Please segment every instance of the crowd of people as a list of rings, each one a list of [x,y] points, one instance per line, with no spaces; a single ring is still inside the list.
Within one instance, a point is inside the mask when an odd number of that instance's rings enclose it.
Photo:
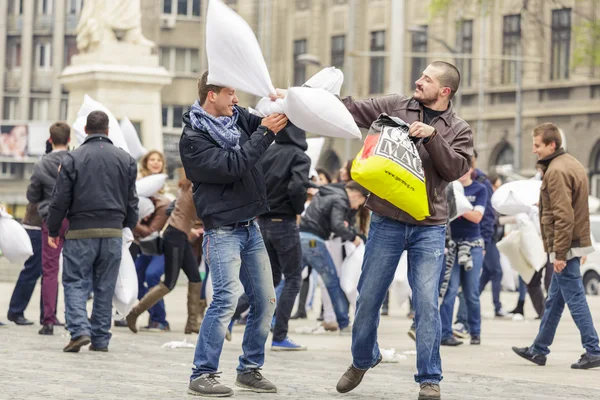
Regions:
[[[425,175],[430,216],[420,221],[352,180],[352,162],[344,165],[335,180],[324,170],[311,171],[305,132],[293,125],[283,113],[259,117],[239,106],[235,89],[208,84],[206,72],[198,81],[198,98],[183,117],[183,131],[179,145],[183,167],[175,193],[166,185],[151,198],[153,213],[139,216],[135,180],[166,171],[165,157],[158,151],[148,152],[139,163],[110,142],[107,115],[99,110],[88,114],[86,127],[87,139],[76,149],[69,152],[70,126],[59,121],[50,128],[50,150],[35,166],[27,194],[29,204],[23,222],[35,251],[21,272],[10,303],[8,319],[21,326],[34,324],[23,315],[38,279],[42,276],[41,335],[52,335],[54,327],[63,325],[57,317],[59,256],[62,251],[66,327],[72,336],[64,352],[77,352],[88,343],[92,351],[109,351],[112,304],[123,246],[123,229],[130,228],[135,240],[129,249],[137,270],[139,302],[113,325],[138,333],[138,320],[148,310],[149,316],[144,331],[170,331],[163,298],[174,289],[181,269],[188,278],[186,334],[198,333],[188,393],[199,396],[224,397],[235,394],[232,389],[220,383],[219,363],[224,341],[231,338],[231,326],[244,313],[246,325],[235,385],[259,393],[277,393],[277,386],[262,375],[267,338],[272,330],[272,351],[302,351],[308,348],[289,337],[289,320],[306,318],[311,276],[317,276],[323,291],[322,328],[352,337],[352,363],[336,385],[341,394],[357,388],[367,371],[383,361],[376,337],[381,314],[388,314],[389,290],[402,255],[406,252],[413,322],[409,335],[416,341],[416,381],[420,386],[419,400],[440,399],[442,374],[440,345],[457,346],[469,335],[471,345],[482,344],[480,295],[490,281],[496,317],[523,314],[524,294],[528,290],[541,320],[540,333],[529,348],[514,347],[518,356],[544,366],[563,308],[567,304],[579,328],[586,353],[571,367],[581,369],[600,367],[600,349],[579,273],[580,258],[591,252],[587,179],[582,165],[562,149],[558,127],[547,123],[534,128],[533,142],[543,176],[539,209],[541,234],[547,254],[545,312],[541,271],[525,284],[515,310],[507,312],[500,301],[502,270],[497,244],[510,220],[497,215],[491,204],[492,193],[503,183],[497,174],[485,175],[478,167],[471,129],[453,110],[451,101],[460,84],[460,74],[452,64],[436,61],[425,68],[412,97],[397,95],[359,101],[349,97],[341,99],[360,128],[368,128],[382,114],[398,117],[410,125],[409,135],[415,140]],[[327,244],[333,238],[366,248],[354,305],[340,285],[340,271]],[[448,185],[455,180],[460,182],[473,209],[452,221],[447,199]],[[207,279],[202,279],[199,268],[202,260],[212,282],[212,303],[206,301]],[[88,320],[86,301],[93,298],[93,312]],[[456,320],[454,313],[456,297],[460,300]],[[285,95],[279,89],[272,100]]]

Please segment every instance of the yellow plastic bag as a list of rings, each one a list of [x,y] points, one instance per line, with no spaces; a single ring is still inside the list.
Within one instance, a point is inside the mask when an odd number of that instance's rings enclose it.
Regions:
[[[372,193],[389,202],[410,215],[417,220],[422,220],[430,215],[426,188],[425,177],[417,147],[409,135],[409,125],[400,119],[382,113],[371,126],[363,147],[353,162],[351,174],[352,178]]]

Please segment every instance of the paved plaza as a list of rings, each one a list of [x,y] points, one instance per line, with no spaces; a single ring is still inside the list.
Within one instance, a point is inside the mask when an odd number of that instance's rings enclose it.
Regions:
[[[80,354],[63,354],[62,349],[69,339],[65,330],[56,327],[54,336],[40,336],[37,332],[40,326],[19,327],[13,324],[0,329],[0,399],[189,399],[186,389],[193,358],[193,348],[161,348],[168,341],[195,341],[195,336],[183,335],[186,312],[186,289],[179,285],[166,299],[168,318],[173,332],[160,334],[144,333],[134,334],[123,328],[114,328],[109,353],[95,353],[83,348]],[[456,348],[442,348],[444,379],[442,383],[442,399],[482,399],[600,399],[600,370],[574,371],[569,367],[583,352],[577,330],[568,312],[564,316],[546,367],[538,367],[519,358],[510,351],[512,345],[527,346],[536,334],[539,321],[533,319],[533,309],[526,308],[527,319],[520,322],[492,319],[491,294],[487,292],[482,296],[483,326],[481,346],[464,345]],[[382,348],[395,348],[400,357],[397,363],[385,363],[368,372],[362,384],[353,392],[343,395],[335,391],[336,382],[349,364],[351,338],[334,335],[309,335],[291,334],[292,338],[310,348],[305,352],[275,353],[268,351],[264,374],[279,387],[279,393],[274,395],[256,394],[236,389],[235,399],[417,399],[418,387],[414,382],[415,364],[414,344],[406,334],[411,322],[406,317],[406,308],[394,308],[392,299],[391,316],[382,318],[379,333],[379,341]],[[235,326],[232,342],[226,342],[221,359],[224,384],[233,385],[243,331],[243,326]],[[11,283],[0,283],[0,320],[6,322],[6,312],[13,287]],[[25,316],[33,320],[38,318],[39,287]],[[600,327],[600,297],[588,297],[597,326]],[[291,321],[291,331],[317,324],[314,313],[307,320]],[[508,307],[515,305],[516,294],[503,294],[504,304]],[[59,316],[65,310],[60,299]]]

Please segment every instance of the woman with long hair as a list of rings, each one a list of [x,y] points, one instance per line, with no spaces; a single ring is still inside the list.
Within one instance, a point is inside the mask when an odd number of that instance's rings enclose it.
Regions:
[[[165,265],[165,276],[164,281],[150,289],[132,310],[127,317],[128,326],[133,332],[137,332],[137,319],[140,315],[158,302],[175,287],[180,270],[184,271],[189,281],[188,286],[188,316],[185,328],[185,334],[199,333],[200,324],[201,302],[200,298],[202,283],[196,258],[188,237],[190,233],[198,238],[203,232],[202,228],[194,228],[197,217],[192,192],[192,182],[185,178],[185,174],[181,168],[178,194],[176,199],[174,208],[167,222],[167,226],[162,237]]]

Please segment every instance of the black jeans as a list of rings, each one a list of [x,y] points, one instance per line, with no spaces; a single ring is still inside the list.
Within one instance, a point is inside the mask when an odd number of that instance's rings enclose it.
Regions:
[[[272,268],[274,287],[278,286],[283,276],[285,280],[283,289],[278,300],[275,314],[276,320],[273,335],[273,342],[281,342],[287,337],[289,321],[296,297],[299,293],[302,280],[302,256],[299,229],[294,219],[260,218],[259,223]]]
[[[175,286],[180,270],[183,270],[190,282],[196,283],[201,282],[198,264],[191,245],[188,240],[187,234],[169,225],[163,235],[163,241],[165,261],[165,274],[164,283],[171,291]]]
[[[26,229],[32,244],[33,251],[33,255],[25,262],[24,267],[21,271],[10,301],[8,313],[8,318],[13,319],[24,316],[24,312],[28,305],[38,280],[42,274],[42,234],[41,230]],[[40,306],[40,321],[43,321],[43,306]]]

